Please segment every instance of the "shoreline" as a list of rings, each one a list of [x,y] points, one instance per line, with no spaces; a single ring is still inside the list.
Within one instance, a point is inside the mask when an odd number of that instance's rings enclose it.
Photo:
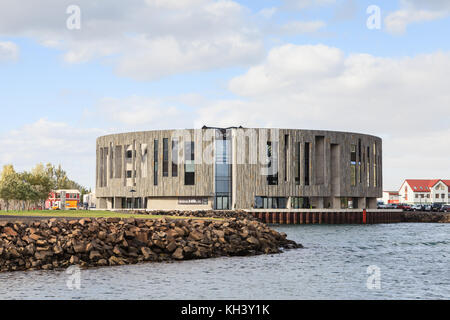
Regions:
[[[132,264],[147,262],[177,261],[227,256],[246,256],[281,253],[283,249],[302,248],[302,245],[287,239],[285,233],[279,233],[263,223],[250,219],[227,218],[222,220],[202,219],[171,219],[164,217],[158,219],[112,218],[59,218],[43,219],[34,217],[27,221],[17,221],[0,220],[0,272],[38,270],[64,269],[72,265],[78,265],[83,268]]]

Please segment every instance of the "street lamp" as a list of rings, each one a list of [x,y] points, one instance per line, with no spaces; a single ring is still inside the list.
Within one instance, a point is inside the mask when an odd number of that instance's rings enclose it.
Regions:
[[[132,210],[134,210],[134,193],[137,191],[133,189],[129,191],[132,193]]]

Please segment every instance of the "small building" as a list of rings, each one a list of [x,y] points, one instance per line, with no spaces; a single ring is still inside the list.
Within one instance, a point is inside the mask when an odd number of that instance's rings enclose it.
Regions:
[[[403,183],[399,190],[399,199],[400,203],[413,204],[420,204],[443,203],[449,203],[450,193],[449,195],[450,184],[450,180],[436,179],[406,179]]]
[[[80,202],[80,196],[81,194],[79,190],[73,189],[68,189],[64,190],[56,190],[51,192],[48,198],[45,203],[45,209],[56,210],[75,210],[79,208]]]
[[[83,195],[83,206],[85,209],[90,208],[96,208],[96,205],[97,199],[95,195],[95,193],[91,192],[91,193]]]
[[[398,204],[399,202],[399,192],[397,191],[383,191],[383,195],[382,200],[384,204]]]

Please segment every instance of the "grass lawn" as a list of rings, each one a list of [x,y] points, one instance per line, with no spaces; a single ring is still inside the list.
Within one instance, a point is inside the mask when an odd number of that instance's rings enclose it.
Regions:
[[[12,211],[5,212],[7,211],[0,211],[0,216],[13,216],[36,217],[50,217],[79,218],[106,218],[110,217],[127,218],[155,219],[169,218],[172,219],[193,219],[216,220],[224,220],[217,218],[210,218],[190,217],[153,215],[149,214],[149,215],[136,214],[120,213],[110,211],[94,210],[66,210],[24,211]]]

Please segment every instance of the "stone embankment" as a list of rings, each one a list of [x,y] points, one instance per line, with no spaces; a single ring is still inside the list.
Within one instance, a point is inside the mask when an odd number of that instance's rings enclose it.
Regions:
[[[402,212],[402,222],[411,222],[434,223],[450,223],[450,213],[434,212],[423,212],[419,211],[415,212],[412,211]]]
[[[125,211],[118,210],[117,212],[125,213],[142,214],[153,215],[172,216],[187,217],[212,218],[235,218],[240,219],[257,220],[247,212],[243,210],[226,210],[222,211],[218,210],[197,210],[193,211],[173,210],[148,210],[150,211],[136,209],[138,210],[123,210]]]
[[[206,258],[224,256],[240,256],[279,253],[282,248],[290,249],[303,247],[287,238],[285,233],[280,233],[257,221],[234,218],[219,220],[179,219],[162,218],[158,219],[85,218],[72,220],[62,219],[54,219],[22,222],[0,221],[0,271],[6,271],[66,268],[75,264],[84,267],[109,266],[131,264],[149,261],[155,262]]]

